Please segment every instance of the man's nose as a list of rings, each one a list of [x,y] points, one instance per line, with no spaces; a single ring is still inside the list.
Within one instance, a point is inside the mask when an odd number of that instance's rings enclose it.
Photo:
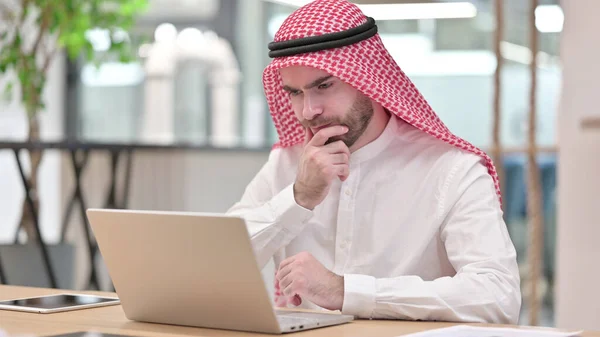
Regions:
[[[312,120],[323,112],[322,106],[318,100],[314,99],[315,98],[310,95],[305,95],[304,99],[303,114],[304,119],[308,120]]]

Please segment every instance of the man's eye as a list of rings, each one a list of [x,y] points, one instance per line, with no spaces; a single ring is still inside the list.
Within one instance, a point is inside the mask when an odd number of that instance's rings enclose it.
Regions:
[[[289,92],[290,96],[296,96],[302,93],[301,92],[300,90],[293,90]]]
[[[318,89],[324,89],[328,88],[333,84],[331,83],[322,83],[324,84],[320,84],[318,87]]]

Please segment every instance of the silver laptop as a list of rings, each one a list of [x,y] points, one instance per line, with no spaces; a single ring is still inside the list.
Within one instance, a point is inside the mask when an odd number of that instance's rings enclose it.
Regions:
[[[301,312],[275,309],[256,261],[244,220],[240,218],[221,214],[89,209],[87,215],[101,253],[127,318],[136,321],[210,328],[279,334],[336,325],[353,321],[353,316],[330,313]]]

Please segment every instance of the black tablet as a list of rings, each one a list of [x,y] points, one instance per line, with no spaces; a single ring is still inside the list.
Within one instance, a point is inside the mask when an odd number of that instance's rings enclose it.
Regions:
[[[71,294],[64,294],[48,295],[33,297],[22,298],[0,301],[0,309],[18,311],[40,313],[49,313],[69,311],[97,307],[120,304],[118,297],[106,297],[93,295]]]
[[[133,337],[128,335],[115,334],[105,333],[93,331],[79,331],[75,332],[48,336],[49,337]]]

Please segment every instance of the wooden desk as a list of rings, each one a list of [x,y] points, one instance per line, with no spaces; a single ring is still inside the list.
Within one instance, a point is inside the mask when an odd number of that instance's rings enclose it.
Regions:
[[[259,334],[231,331],[195,328],[156,324],[141,323],[130,321],[126,318],[120,305],[98,308],[51,314],[34,314],[0,310],[0,328],[10,335],[29,335],[46,336],[81,331],[97,331],[107,333],[149,337],[184,336],[263,336]],[[336,336],[351,337],[355,336],[390,337],[431,329],[455,325],[451,323],[388,321],[368,320],[358,320],[351,323],[337,326],[305,331],[286,335],[296,337],[309,336],[313,337],[328,336]],[[10,299],[20,297],[59,293],[59,290],[8,286],[0,285],[0,300]],[[600,332],[586,332],[583,337],[600,337]],[[94,292],[81,292],[105,295],[115,295],[110,293]]]

